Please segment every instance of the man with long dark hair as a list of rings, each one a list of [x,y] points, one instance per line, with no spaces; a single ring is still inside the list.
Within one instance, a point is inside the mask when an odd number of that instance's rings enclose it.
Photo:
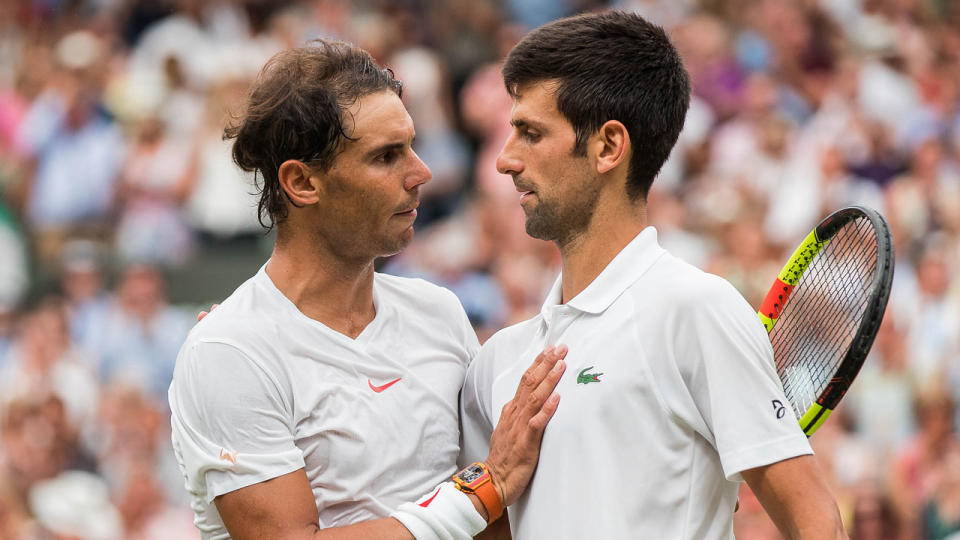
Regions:
[[[430,172],[413,151],[414,126],[400,99],[401,83],[363,51],[346,43],[319,41],[312,46],[278,53],[265,67],[251,91],[244,116],[225,133],[234,140],[233,155],[239,166],[260,176],[260,216],[278,230],[273,254],[264,267],[194,328],[180,352],[170,393],[174,448],[190,492],[197,525],[204,538],[359,538],[384,539],[469,538],[480,532],[520,495],[534,469],[542,430],[559,403],[553,388],[563,372],[562,348],[541,353],[528,372],[512,406],[506,407],[488,456],[453,477],[458,453],[458,397],[467,365],[480,345],[460,304],[451,292],[426,282],[375,273],[374,258],[399,253],[412,239],[421,185],[430,180]]]

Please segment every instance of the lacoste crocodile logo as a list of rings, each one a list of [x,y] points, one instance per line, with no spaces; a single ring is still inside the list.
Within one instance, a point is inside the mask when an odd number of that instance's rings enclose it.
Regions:
[[[596,382],[603,382],[598,378],[604,373],[585,373],[590,370],[593,369],[593,365],[580,371],[577,378],[577,384],[586,384]]]

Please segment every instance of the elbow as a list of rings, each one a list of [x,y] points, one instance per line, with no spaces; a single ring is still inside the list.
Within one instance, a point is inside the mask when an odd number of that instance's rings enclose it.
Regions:
[[[838,507],[831,501],[820,515],[819,519],[815,520],[797,528],[794,533],[788,536],[788,538],[798,540],[847,540],[848,538]]]

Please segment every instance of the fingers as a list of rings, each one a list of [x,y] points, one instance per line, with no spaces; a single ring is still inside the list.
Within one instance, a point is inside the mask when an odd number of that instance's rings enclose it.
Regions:
[[[556,360],[554,356],[555,346],[549,346],[537,356],[531,365],[522,376],[516,392],[515,397],[528,392],[535,388],[552,367]]]
[[[540,439],[549,420],[553,415],[559,403],[560,397],[554,390],[561,379],[565,370],[566,364],[562,359],[558,359],[551,370],[547,373],[540,385],[531,393],[528,403],[532,415],[528,423],[532,431],[529,435],[536,440]],[[556,354],[560,354],[559,347]],[[566,352],[565,347],[562,352]]]
[[[557,353],[552,368],[547,372],[537,386],[528,395],[526,399],[526,403],[530,410],[539,410],[551,395],[562,376],[565,370],[565,363]]]
[[[201,311],[197,316],[197,320],[198,322],[202,320],[210,313],[207,311]],[[210,311],[212,311],[217,308],[220,304],[213,304],[210,309]]]
[[[568,347],[561,345],[556,347],[549,347],[540,353],[524,374],[513,399],[507,402],[501,410],[500,419],[491,436],[489,453],[486,462],[494,479],[494,484],[506,505],[516,500],[526,487],[536,467],[541,442],[545,428],[558,408],[560,397],[554,390],[564,374],[566,366],[564,359]]]
[[[567,348],[564,344],[557,346],[550,346],[540,353],[532,364],[523,375],[519,384],[515,395],[515,399],[521,396],[529,395],[537,390],[542,384],[545,379],[549,376],[556,365],[567,353]],[[555,381],[552,386],[555,386]]]
[[[544,403],[537,414],[534,415],[528,422],[529,427],[536,433],[542,436],[547,424],[557,410],[560,399],[560,394],[553,393]]]

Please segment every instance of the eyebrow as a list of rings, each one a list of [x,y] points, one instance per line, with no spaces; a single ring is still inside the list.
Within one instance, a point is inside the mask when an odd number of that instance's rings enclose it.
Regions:
[[[542,129],[542,126],[538,123],[534,121],[530,121],[526,119],[520,118],[515,119],[511,119],[510,123],[514,128],[519,129],[527,128]]]
[[[377,147],[367,152],[365,155],[368,158],[393,150],[403,149],[408,143],[404,142],[394,142],[392,143],[388,143]],[[413,137],[408,144],[412,145],[416,139],[416,137]]]

